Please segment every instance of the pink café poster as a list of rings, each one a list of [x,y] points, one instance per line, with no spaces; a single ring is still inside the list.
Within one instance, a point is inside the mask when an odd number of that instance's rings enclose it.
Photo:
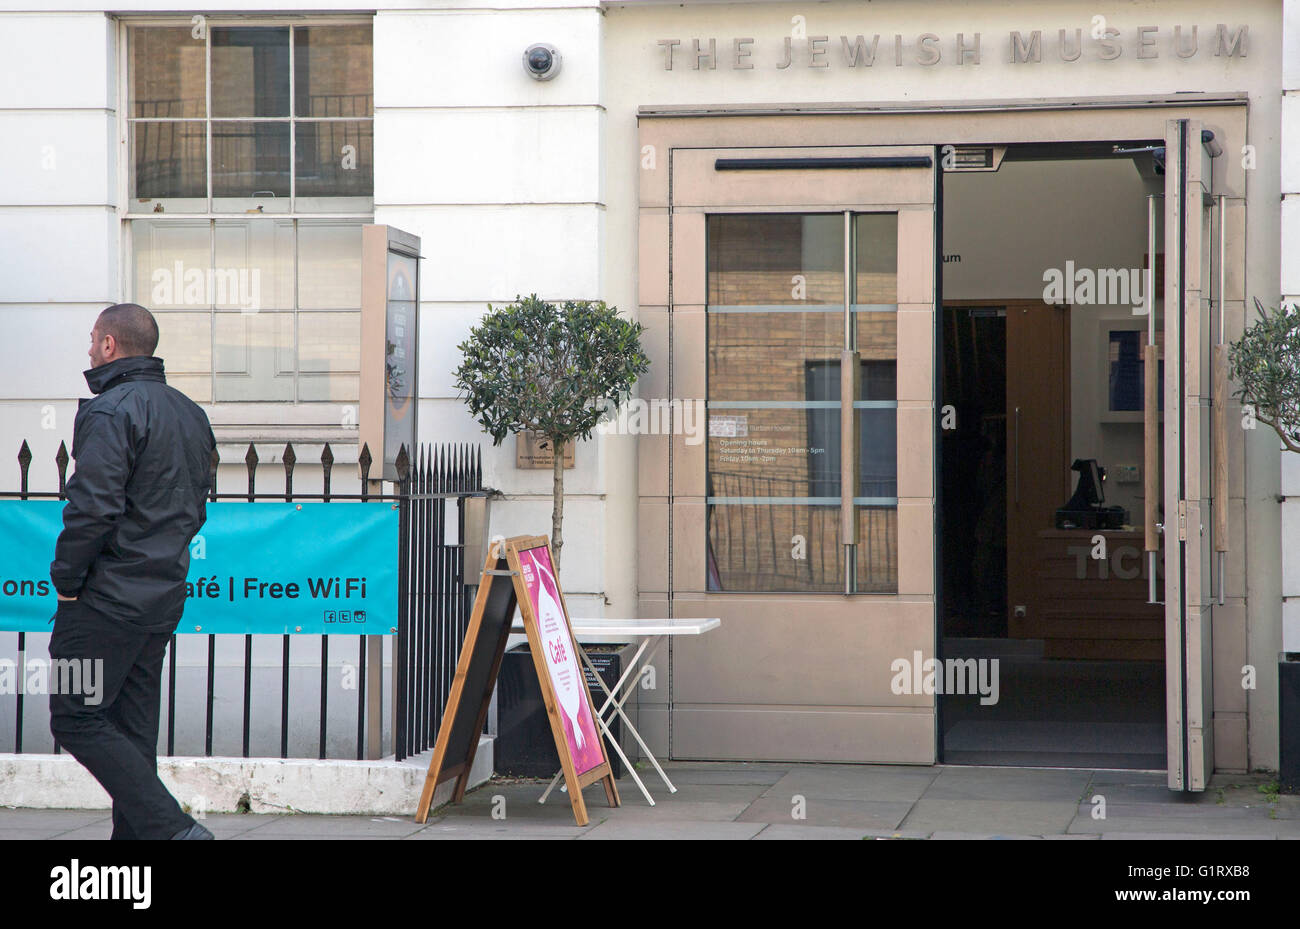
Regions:
[[[578,656],[574,654],[569,626],[560,602],[560,590],[552,569],[549,549],[544,546],[519,551],[520,567],[533,613],[537,621],[546,664],[558,706],[568,746],[577,774],[581,775],[605,761],[585,691],[586,683]]]

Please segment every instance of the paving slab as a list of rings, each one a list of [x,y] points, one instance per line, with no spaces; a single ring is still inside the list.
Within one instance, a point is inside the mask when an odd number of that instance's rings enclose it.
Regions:
[[[656,807],[684,802],[752,802],[760,797],[771,786],[763,784],[676,784],[677,792],[671,792],[662,783],[654,784],[647,782],[647,786],[655,803]],[[620,782],[619,791],[623,806],[650,808],[644,796],[632,783],[626,789]],[[604,796],[599,794],[599,803],[604,804]]]
[[[53,840],[91,841],[110,840],[113,828],[110,820],[75,828],[49,836]]]
[[[862,841],[873,837],[867,830],[860,828],[835,827],[806,825],[770,824],[755,836],[754,840],[839,840]]]
[[[593,827],[563,826],[502,821],[484,823],[460,821],[435,823],[402,839],[405,841],[440,840],[555,840],[574,839]]]
[[[298,842],[308,839],[318,840],[329,838],[345,839],[349,841],[358,840],[371,840],[380,841],[396,837],[390,836],[359,834],[351,834],[336,836],[327,836],[321,835],[311,836],[298,832],[289,832],[274,830],[252,830],[230,837],[229,841],[289,841]]]
[[[1166,802],[1174,793],[1168,788],[1164,772],[1130,772],[1098,771],[1093,773],[1085,794],[1085,799],[1098,794],[1104,796],[1108,802]]]
[[[663,764],[664,770],[675,786],[681,787],[687,784],[773,785],[790,770],[790,765],[764,764],[743,765],[730,763],[689,765],[678,763],[673,765]],[[656,785],[664,790],[662,781],[652,767],[638,768],[638,774],[654,794]],[[626,777],[618,781],[619,791],[623,791],[625,782],[635,791],[635,784]]]
[[[764,798],[783,798],[789,803],[795,795],[815,799],[898,802],[914,802],[933,784],[939,772],[932,768],[911,768],[899,766],[827,766],[794,768],[762,794]]]
[[[889,832],[897,829],[912,807],[912,803],[907,801],[900,802],[807,798],[801,807],[805,819],[795,820],[793,814],[795,807],[789,798],[764,796],[749,806],[736,819],[741,822],[758,822],[798,826],[862,827],[866,832]]]
[[[345,816],[312,814],[278,815],[273,821],[261,826],[241,831],[237,837],[260,837],[265,833],[301,838],[362,838],[366,837],[401,838],[424,828],[412,819],[400,819],[392,817]]]
[[[1036,835],[1065,832],[1076,816],[1077,802],[1072,798],[1068,800],[1005,800],[933,799],[928,792],[913,808],[899,827],[913,830]]]
[[[1227,840],[1273,840],[1277,838],[1271,835],[1247,834],[1237,835],[1223,834],[1188,833],[1166,832],[1107,832],[1098,837],[1104,840],[1164,840],[1203,841],[1208,839]]]
[[[1128,817],[1118,820],[1109,817],[1105,820],[1094,820],[1089,816],[1079,816],[1067,827],[1069,833],[1096,833],[1104,835],[1115,833],[1140,833],[1161,836],[1196,836],[1202,838],[1224,838],[1234,836],[1258,836],[1275,838],[1287,824],[1281,821],[1270,820],[1265,816],[1225,815],[1211,818],[1172,817]],[[1297,834],[1292,829],[1287,834]]]
[[[66,830],[58,829],[52,830],[35,828],[33,829],[11,829],[0,831],[0,841],[47,840],[56,838]]]
[[[644,821],[675,821],[728,822],[735,821],[751,805],[749,801],[743,799],[732,801],[680,801],[658,798],[654,807],[645,804],[642,797],[641,802],[630,802],[624,797],[622,807],[612,809],[602,804],[597,806],[588,803],[588,813],[593,819],[602,818],[611,820]]]
[[[270,826],[288,817],[278,814],[239,814],[235,813],[219,814],[208,813],[203,818],[195,817],[196,821],[211,831],[218,838],[232,837],[237,834]]]
[[[111,812],[107,810],[80,810],[17,808],[0,807],[0,839],[10,829],[28,829],[34,827],[65,830],[111,819]]]
[[[1263,803],[1237,807],[1212,803],[1144,802],[1128,803],[1112,802],[1108,800],[1105,806],[1105,819],[1097,821],[1117,822],[1126,819],[1166,819],[1172,821],[1192,819],[1213,822],[1237,819],[1249,821],[1270,819],[1270,809]],[[1079,817],[1092,817],[1093,804],[1089,802],[1079,803],[1078,812]]]
[[[589,832],[579,837],[579,841],[623,839],[656,840],[742,840],[751,839],[764,829],[764,823],[710,822],[682,821],[670,822],[637,821],[639,822],[609,820],[590,828]]]
[[[1066,798],[1078,801],[1092,780],[1092,772],[1086,770],[978,768],[944,766],[923,796],[928,800],[999,801],[1055,801]]]

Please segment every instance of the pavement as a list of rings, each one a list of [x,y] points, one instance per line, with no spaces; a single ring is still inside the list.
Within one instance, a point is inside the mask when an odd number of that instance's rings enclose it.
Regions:
[[[623,806],[611,810],[598,784],[583,791],[591,823],[576,827],[566,795],[556,790],[545,805],[538,805],[544,781],[497,778],[467,794],[463,804],[435,809],[424,825],[410,817],[291,814],[209,814],[201,820],[219,839],[584,839],[1064,839],[1088,841],[1123,839],[1300,839],[1300,797],[1271,793],[1277,782],[1270,774],[1216,775],[1205,792],[1180,796],[1165,787],[1165,772],[995,767],[673,762],[664,767],[678,789],[671,794],[652,769],[637,768],[657,803],[651,808],[626,774],[618,783]],[[108,839],[112,828],[108,811],[0,808],[0,839]]]

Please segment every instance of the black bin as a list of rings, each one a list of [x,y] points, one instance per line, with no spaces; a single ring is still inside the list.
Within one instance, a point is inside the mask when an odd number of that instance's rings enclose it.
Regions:
[[[1282,793],[1300,794],[1300,654],[1287,652],[1279,663],[1279,710],[1280,754],[1279,786]]]
[[[496,774],[520,777],[551,777],[561,769],[531,654],[526,642],[510,649],[504,654],[497,684],[498,733],[494,745],[494,766]],[[589,645],[584,647],[608,688],[613,689],[631,656],[630,645]],[[590,668],[583,666],[594,711],[598,711],[607,698],[596,682]],[[601,733],[614,778],[621,778],[623,771],[622,761]],[[623,745],[622,721],[616,715],[608,727]],[[636,697],[634,693],[624,705],[624,712],[635,721],[634,711]],[[629,758],[634,760],[637,756],[629,752]]]

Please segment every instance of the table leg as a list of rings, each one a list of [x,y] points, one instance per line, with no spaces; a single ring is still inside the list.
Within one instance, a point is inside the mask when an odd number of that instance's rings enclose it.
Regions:
[[[622,700],[614,703],[614,713],[621,718],[636,741],[672,794],[678,790],[672,783],[634,726],[623,712],[622,706],[631,692],[630,687]],[[646,643],[654,639],[654,646],[645,660],[645,665],[649,664],[662,641],[662,636],[647,637]],[[597,673],[596,678],[612,701],[613,696],[604,685],[603,681]],[[591,666],[590,662],[585,653],[579,646],[583,658]],[[637,678],[641,676],[638,671]],[[591,667],[594,674],[595,668]],[[606,706],[610,703],[607,699]]]
[[[606,709],[614,699],[614,695],[606,685],[584,649],[578,643],[578,651],[581,658],[594,675],[595,679],[606,695],[606,701],[595,717],[595,721],[613,749],[623,762],[631,776],[650,806],[654,806],[655,802],[603,718]],[[560,782],[563,772],[558,772],[539,799],[539,804],[544,804],[556,785]],[[627,723],[626,715],[621,713],[621,702],[614,702],[615,708]],[[615,691],[629,676],[625,672],[615,686]],[[624,703],[631,692],[630,688],[623,698]],[[630,662],[630,669],[635,666],[635,662]],[[566,787],[561,785],[561,791],[565,791]],[[636,735],[628,722],[631,731]],[[638,742],[642,741],[637,734]],[[640,651],[644,652],[644,644]]]

